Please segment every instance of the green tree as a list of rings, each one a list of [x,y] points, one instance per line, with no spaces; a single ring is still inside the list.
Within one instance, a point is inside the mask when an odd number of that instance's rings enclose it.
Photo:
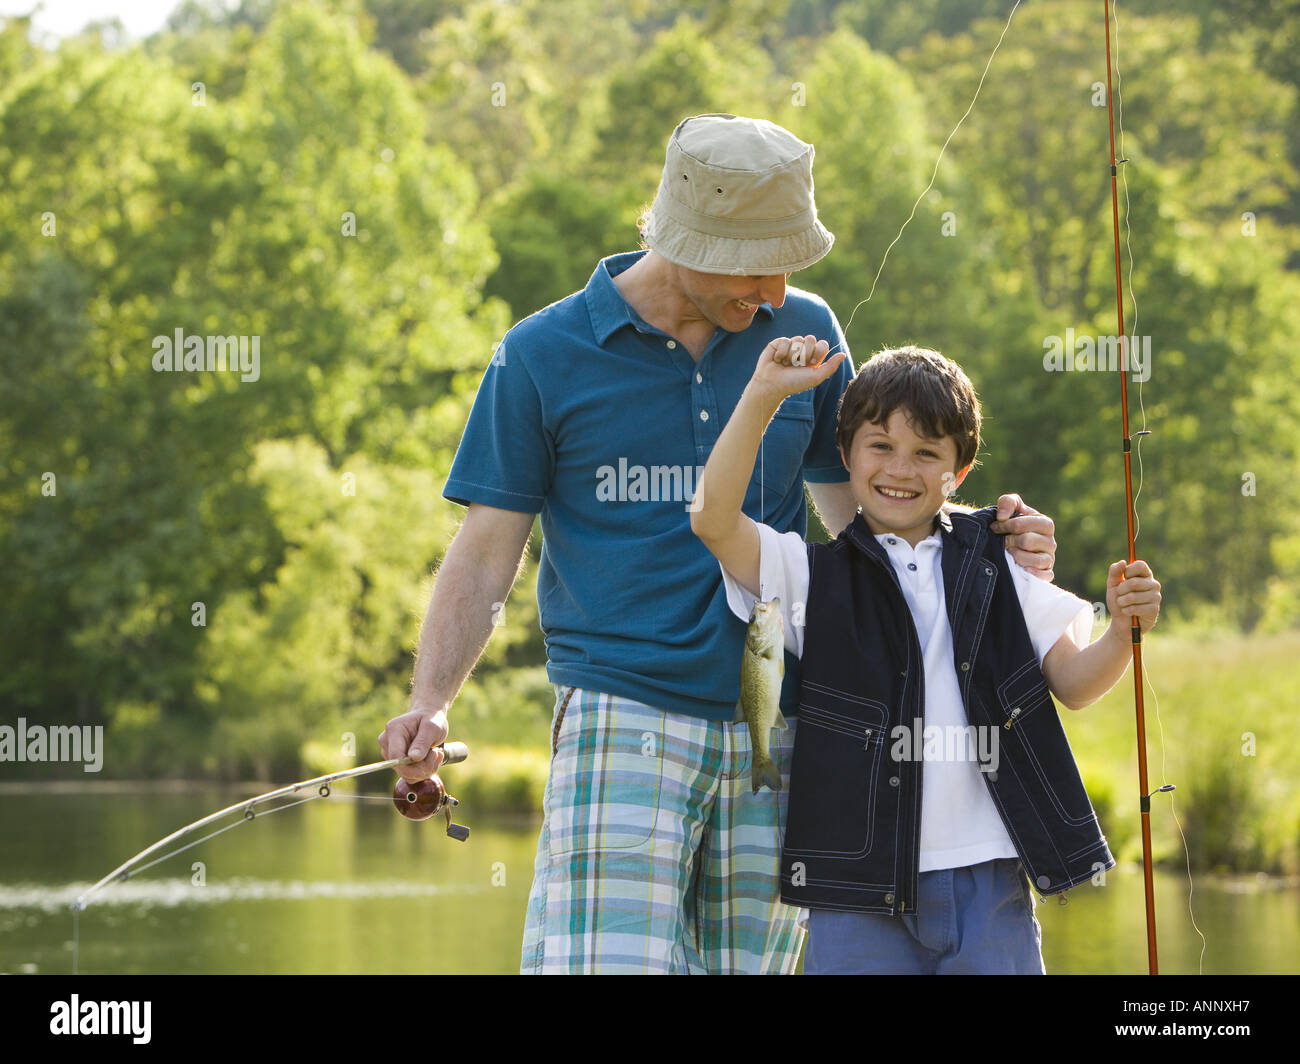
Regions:
[[[504,305],[482,302],[481,287],[496,263],[472,179],[446,150],[424,144],[424,118],[400,70],[368,47],[352,9],[285,3],[246,51],[238,95],[194,97],[191,71],[180,72],[161,49],[104,55],[94,39],[71,41],[49,56],[4,36],[0,98],[0,308],[3,468],[0,483],[0,547],[18,563],[5,571],[1,698],[37,717],[110,723],[109,767],[173,771],[218,757],[222,771],[292,762],[308,727],[344,717],[373,724],[406,687],[422,575],[448,539],[453,510],[435,500],[478,379],[506,325]],[[158,341],[176,331],[259,338],[262,359],[256,381],[225,373],[159,373],[152,365]],[[46,471],[57,474],[57,495],[40,494]],[[206,610],[206,627],[193,624],[195,602]],[[356,496],[343,495],[346,473],[355,476]]]
[[[1127,189],[1137,313],[1128,305],[1126,329],[1152,338],[1151,382],[1133,394],[1133,430],[1140,428],[1143,401],[1154,433],[1142,446],[1145,480],[1139,553],[1146,553],[1170,584],[1166,603],[1186,611],[1204,602],[1221,603],[1222,616],[1249,628],[1263,615],[1275,539],[1284,532],[1297,501],[1282,472],[1294,459],[1300,428],[1289,394],[1295,364],[1285,339],[1296,320],[1273,293],[1294,291],[1294,278],[1282,268],[1294,234],[1245,235],[1242,210],[1291,194],[1296,175],[1279,163],[1292,98],[1239,51],[1200,42],[1192,19],[1128,18],[1123,45],[1123,145]],[[1063,3],[1021,12],[955,151],[979,190],[977,226],[995,246],[996,287],[1028,287],[1040,307],[1040,333],[1032,345],[1015,336],[972,361],[1006,445],[990,463],[1030,486],[1057,519],[1064,548],[1057,568],[1065,584],[1100,600],[1104,562],[1122,555],[1125,544],[1116,375],[1093,372],[1044,373],[1044,345],[1068,329],[1098,337],[1115,334],[1115,291],[1106,131],[1104,30],[1091,5]],[[967,99],[971,72],[989,53],[1001,26],[991,21],[952,41],[934,37],[904,58],[945,111]],[[1239,490],[1245,470],[1270,481],[1269,502],[1253,508]],[[1034,377],[1032,401],[1007,406],[1001,398]]]

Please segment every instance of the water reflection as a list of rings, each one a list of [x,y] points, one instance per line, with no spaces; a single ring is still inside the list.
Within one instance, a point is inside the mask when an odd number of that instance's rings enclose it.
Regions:
[[[440,819],[416,825],[397,816],[386,802],[329,798],[229,831],[127,882],[106,887],[78,919],[78,967],[82,973],[497,973],[517,971],[538,826],[531,820],[476,817],[470,808],[457,815],[474,829],[468,844],[447,839]],[[227,791],[213,789],[178,794],[97,792],[87,795],[25,792],[0,796],[0,972],[67,972],[72,969],[74,920],[68,906],[86,887],[137,851],[182,825],[236,799]],[[1049,973],[1141,973],[1147,968],[1142,876],[1133,869],[1114,869],[1103,886],[1072,889],[1064,906],[1051,898],[1037,907]],[[1197,920],[1208,939],[1203,970],[1223,973],[1296,972],[1300,924],[1300,889],[1254,888],[1238,883],[1198,883],[1193,901]],[[1156,879],[1162,973],[1197,973],[1201,944],[1188,917],[1186,879],[1158,873]]]

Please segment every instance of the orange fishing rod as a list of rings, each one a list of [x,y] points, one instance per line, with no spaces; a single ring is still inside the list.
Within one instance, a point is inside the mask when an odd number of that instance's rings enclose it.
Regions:
[[[1122,357],[1119,367],[1123,429],[1123,455],[1125,479],[1128,554],[1129,564],[1136,560],[1134,527],[1135,515],[1131,473],[1131,445],[1126,374],[1129,362],[1129,340],[1126,336],[1121,277],[1117,181],[1118,167],[1128,159],[1117,159],[1115,154],[1114,111],[1111,82],[1110,0],[1105,0],[1107,99],[1109,129],[1110,167],[1118,337]],[[1141,827],[1143,854],[1149,975],[1158,975],[1157,946],[1150,825],[1150,794],[1148,790],[1140,621],[1135,616],[1132,621],[1132,637]],[[1167,785],[1159,790],[1174,789]]]

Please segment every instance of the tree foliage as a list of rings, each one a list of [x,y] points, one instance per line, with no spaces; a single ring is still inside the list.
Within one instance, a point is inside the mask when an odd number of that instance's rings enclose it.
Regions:
[[[599,257],[636,247],[636,214],[655,194],[668,135],[684,116],[717,110],[773,119],[815,144],[818,209],[837,241],[828,258],[792,280],[831,302],[859,362],[881,346],[911,342],[939,348],[965,364],[985,400],[987,452],[963,492],[974,503],[1013,489],[1057,520],[1059,582],[1099,601],[1106,564],[1125,551],[1117,374],[1048,371],[1043,358],[1052,338],[1116,332],[1103,31],[1093,3],[1022,4],[963,126],[938,154],[970,103],[1010,7],[1002,2],[759,0],[737,2],[244,0],[239,6],[189,0],[159,34],[136,46],[101,28],[44,50],[16,18],[0,34],[0,591],[0,704],[33,720],[110,724],[110,772],[286,772],[353,732],[362,746],[404,702],[412,649],[435,567],[459,516],[439,494],[491,348],[512,322],[584,285]],[[1141,486],[1139,549],[1165,581],[1167,613],[1257,629],[1300,619],[1300,504],[1293,478],[1300,433],[1293,337],[1300,326],[1295,35],[1295,5],[1239,0],[1184,8],[1133,0],[1119,15],[1126,327],[1151,341],[1150,380],[1129,385]],[[537,543],[464,705],[481,708],[497,690],[545,703],[545,683],[514,684],[508,671],[544,660],[535,607]],[[155,344],[174,335],[259,338],[259,374],[156,371]]]

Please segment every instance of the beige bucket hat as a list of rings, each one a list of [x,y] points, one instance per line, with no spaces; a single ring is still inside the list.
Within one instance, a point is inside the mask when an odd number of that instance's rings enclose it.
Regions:
[[[814,264],[829,252],[835,237],[818,220],[814,201],[812,171],[814,148],[772,122],[726,114],[704,114],[680,122],[669,141],[663,175],[643,233],[644,243],[668,261],[698,272],[737,275],[787,274]]]

